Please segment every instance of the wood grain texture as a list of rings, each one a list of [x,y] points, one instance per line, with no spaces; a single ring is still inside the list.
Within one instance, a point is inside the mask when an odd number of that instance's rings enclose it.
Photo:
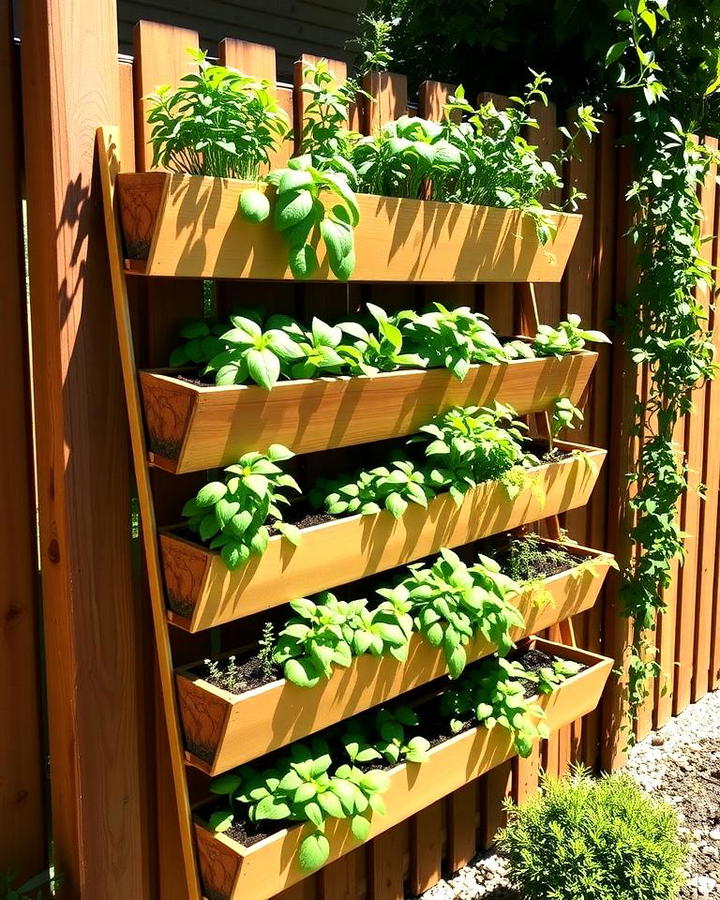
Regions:
[[[164,613],[164,591],[161,577],[152,492],[144,437],[127,290],[123,269],[119,226],[115,211],[115,187],[122,154],[118,139],[113,136],[118,130],[109,126],[98,128],[97,138],[102,184],[105,227],[111,277],[113,302],[136,481],[142,534],[156,648],[157,678],[156,685],[164,720],[164,728],[158,728],[160,747],[159,759],[165,760],[165,747],[172,779],[171,789],[166,791],[167,779],[163,771],[157,780],[158,794],[157,808],[165,818],[172,818],[163,831],[159,846],[161,850],[167,848],[167,835],[177,833],[180,852],[172,854],[175,861],[172,875],[168,870],[166,857],[160,857],[158,890],[161,896],[168,896],[171,884],[173,900],[199,900],[199,885],[193,848],[189,798],[182,762],[182,749],[172,673],[172,657],[167,622]]]
[[[503,807],[504,800],[512,795],[513,771],[512,761],[506,761],[487,773],[480,781],[481,823],[481,831],[480,846],[484,849],[489,849],[495,842],[497,832],[506,825],[507,817]]]
[[[442,651],[426,642],[420,635],[412,635],[407,662],[400,663],[391,656],[376,658],[370,655],[357,656],[348,668],[336,668],[331,677],[311,690],[280,680],[238,696],[216,687],[193,673],[198,663],[177,670],[178,695],[187,749],[194,764],[213,775],[225,771],[445,675],[448,671]],[[518,640],[591,607],[597,599],[610,564],[608,559],[587,548],[573,547],[573,552],[594,562],[592,568],[575,568],[548,578],[517,596],[513,602],[525,620],[525,627],[513,630],[513,639]],[[466,646],[468,663],[494,652],[495,646],[479,635]],[[539,607],[537,600],[541,595],[544,603]],[[545,546],[549,549],[555,546],[549,541]]]
[[[479,810],[479,779],[471,782],[452,794],[447,801],[447,867],[451,872],[455,872],[467,865],[477,851],[477,841]]]
[[[511,501],[502,482],[486,482],[469,491],[458,508],[447,493],[430,500],[427,511],[414,503],[399,521],[386,511],[369,516],[349,516],[303,530],[299,546],[294,547],[278,535],[270,539],[266,552],[235,571],[228,571],[219,553],[179,537],[170,529],[162,529],[161,544],[169,602],[177,624],[198,631],[280,605],[295,599],[417,560],[444,547],[455,547],[586,503],[606,454],[604,450],[588,449],[586,453],[535,468],[535,479],[523,485],[518,496]],[[574,448],[578,446],[559,442],[560,447]]]
[[[37,572],[31,400],[22,213],[22,128],[20,118],[18,56],[13,41],[12,3],[0,3],[0,128],[4,138],[0,146],[0,203],[5,217],[0,235],[0,303],[3,325],[0,335],[0,350],[3,360],[3,385],[0,391],[0,419],[3,423],[3,439],[0,451],[0,490],[4,512],[0,527],[0,568],[3,577],[0,592],[0,715],[5,725],[5,739],[0,741],[0,872],[13,872],[20,883],[47,866],[47,834],[40,664],[38,576]]]
[[[511,735],[506,730],[477,728],[466,732],[429,750],[429,759],[420,766],[402,765],[389,770],[390,786],[384,797],[387,809],[386,815],[372,818],[370,836],[374,838],[514,755]],[[239,870],[229,896],[223,880],[223,889],[217,892],[218,900],[267,900],[280,890],[301,880],[308,874],[300,870],[295,860],[295,854],[304,833],[303,827],[293,827],[246,849],[224,835],[216,835],[213,841],[223,845],[222,853],[232,850],[240,860]],[[588,667],[569,679],[552,694],[539,698],[538,702],[545,712],[547,725],[551,730],[565,725],[597,704],[611,667],[611,660],[533,638],[528,644],[565,658],[584,662]],[[346,820],[328,820],[327,827],[331,861],[356,848],[359,842],[353,838]],[[206,890],[216,889],[211,880],[213,872],[204,873]],[[200,821],[197,826],[198,833],[205,829]],[[206,833],[201,840],[208,841]]]
[[[435,885],[442,877],[443,832],[445,805],[443,800],[438,800],[418,812],[410,821],[410,837],[411,841],[409,889],[413,895],[422,893]]]
[[[202,386],[175,377],[172,370],[141,373],[140,379],[153,464],[177,474],[230,465],[250,450],[264,450],[273,443],[281,443],[299,454],[375,441],[412,433],[451,406],[510,404],[518,415],[549,409],[560,395],[578,402],[587,385],[597,356],[593,353],[583,352],[558,359],[517,360],[505,365],[473,365],[462,382],[446,370],[401,371],[369,377],[324,378],[279,383],[269,392],[257,386]]]
[[[119,94],[115,5],[111,0],[28,0],[23,6],[22,62],[34,373],[35,385],[38,491],[50,747],[54,864],[64,877],[62,892],[67,897],[135,898],[149,900],[156,894],[151,871],[154,848],[150,774],[153,762],[144,737],[151,725],[151,686],[143,637],[145,616],[133,578],[130,533],[130,475],[127,426],[113,320],[107,250],[103,225],[102,198],[95,152],[95,132],[98,122],[117,119]]]
[[[137,172],[147,172],[151,167],[153,147],[149,144],[151,128],[146,119],[148,104],[144,98],[164,84],[176,86],[182,77],[197,67],[187,52],[188,48],[196,50],[199,46],[199,35],[193,30],[141,20],[133,28],[135,96],[135,134],[136,140],[135,155]]]
[[[379,837],[371,841],[368,846],[368,900],[405,900],[405,856],[409,841],[408,825],[404,822],[386,831]]]
[[[355,230],[357,263],[350,280],[374,282],[446,282],[559,281],[576,236],[581,216],[548,212],[557,221],[558,231],[551,245],[540,247],[532,220],[517,210],[382,197],[362,193],[357,197],[361,220]],[[141,234],[132,229],[143,184],[151,191],[157,191],[158,175],[125,174],[120,178],[120,198],[127,245],[140,247],[150,238],[145,275],[206,278],[250,278],[262,280],[293,280],[287,264],[287,246],[271,221],[253,225],[237,214],[240,193],[252,184],[244,181],[166,174],[156,220]],[[324,245],[317,245],[320,270],[310,281],[336,280],[328,268]],[[156,209],[155,200],[143,203],[143,211]]]
[[[716,587],[714,577],[714,565],[717,549],[718,494],[720,490],[720,462],[714,447],[714,439],[720,424],[720,398],[715,384],[711,382],[703,388],[705,419],[702,440],[703,463],[699,478],[705,486],[705,499],[700,508],[700,526],[698,535],[697,584],[693,670],[691,690],[691,699],[694,703],[707,693],[710,685],[710,672],[714,591]],[[702,232],[706,257],[711,264],[717,265],[716,233],[717,215],[717,166],[711,166],[700,194],[704,216]],[[698,298],[706,311],[708,325],[716,352],[720,342],[720,336],[716,332],[714,298],[705,286],[700,286]],[[706,137],[703,142],[712,150],[717,151],[718,139]]]

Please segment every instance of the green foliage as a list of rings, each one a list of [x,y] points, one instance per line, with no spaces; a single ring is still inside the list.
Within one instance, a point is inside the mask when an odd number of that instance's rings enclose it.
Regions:
[[[378,770],[363,771],[355,766],[334,763],[327,743],[317,736],[306,743],[293,744],[287,753],[276,758],[273,768],[261,772],[248,765],[212,780],[209,786],[212,792],[227,798],[229,809],[214,814],[209,824],[217,831],[224,831],[231,827],[235,812],[240,810],[253,823],[278,820],[305,823],[311,826],[299,846],[298,863],[302,869],[313,870],[323,865],[329,856],[330,846],[325,834],[326,821],[330,819],[350,819],[353,834],[360,840],[367,839],[370,818],[374,812],[380,815],[385,811],[380,795],[389,787],[388,775]]]
[[[449,727],[455,734],[465,730],[469,722],[476,721],[490,730],[498,724],[512,733],[515,748],[520,756],[529,757],[535,739],[549,737],[549,732],[542,722],[543,712],[534,700],[526,697],[526,685],[538,683],[538,675],[526,670],[519,662],[502,659],[488,658],[471,669],[455,684],[450,686],[442,695],[440,701],[440,714],[449,719]]]
[[[438,715],[450,718],[454,731],[461,731],[475,723],[491,728],[498,724],[512,732],[518,752],[527,753],[534,739],[547,733],[541,723],[543,712],[535,703],[524,698],[526,685],[539,682],[538,676],[526,670],[518,663],[490,657],[467,671],[461,680],[444,688],[438,697],[418,698],[411,706],[396,700],[327,729],[322,735],[285,747],[263,761],[263,769],[250,763],[210,780],[210,791],[220,798],[219,807],[209,818],[209,828],[222,833],[245,821],[256,824],[305,824],[297,861],[301,868],[312,871],[325,863],[331,853],[325,826],[329,820],[348,819],[355,839],[363,841],[369,837],[371,818],[386,814],[382,795],[390,785],[386,770],[400,764],[421,765],[428,759],[431,743],[426,734],[437,734]],[[563,670],[560,666],[551,690],[564,679]]]
[[[686,464],[674,445],[674,434],[681,417],[692,411],[692,391],[716,375],[712,342],[706,326],[707,314],[697,299],[698,291],[712,291],[712,268],[702,255],[702,209],[699,192],[713,164],[720,161],[719,153],[697,143],[668,108],[668,92],[657,56],[660,32],[669,20],[671,7],[663,0],[639,0],[637,5],[626,2],[616,16],[624,37],[608,54],[608,64],[622,87],[634,92],[636,108],[634,116],[637,179],[627,193],[635,213],[630,238],[637,251],[638,284],[622,311],[627,343],[636,366],[644,368],[649,376],[647,399],[636,398],[634,432],[640,439],[640,453],[629,479],[635,487],[628,500],[632,515],[631,536],[640,552],[633,552],[624,574],[621,595],[625,614],[633,622],[633,646],[628,664],[631,717],[649,694],[651,680],[661,672],[649,637],[665,607],[663,592],[671,586],[673,561],[684,556],[684,539],[676,513],[687,487]]]
[[[303,687],[315,687],[321,679],[330,677],[335,666],[346,667],[350,665],[354,657],[369,653],[378,657],[388,652],[401,662],[407,658],[407,647],[413,621],[407,613],[389,603],[384,603],[371,610],[366,599],[339,601],[331,592],[318,595],[315,601],[304,598],[292,601],[290,605],[296,614],[281,631],[274,654],[274,662],[283,666],[285,677],[294,684]]]
[[[409,566],[410,574],[394,588],[380,588],[377,593],[408,609],[414,627],[429,644],[442,648],[451,678],[458,678],[467,665],[466,644],[479,633],[495,646],[501,655],[507,654],[513,645],[510,635],[512,628],[525,626],[524,619],[511,601],[519,593],[520,587],[500,571],[500,566],[490,558],[480,555],[476,564],[469,568],[451,550],[441,549],[439,558],[430,566],[416,564]]]
[[[564,429],[575,429],[575,423],[582,423],[584,420],[584,416],[581,410],[574,406],[570,399],[561,397],[554,402],[551,413],[551,432],[554,438]]]
[[[462,381],[468,373],[470,365],[480,363],[497,364],[508,361],[508,355],[484,315],[474,312],[468,307],[461,307],[451,310],[435,301],[433,310],[420,315],[412,311],[403,311],[392,318],[400,330],[404,345],[423,358],[426,366],[430,368],[447,368],[457,378]]]
[[[377,712],[351,720],[344,731],[340,736],[340,740],[351,762],[363,765],[374,762],[382,764],[421,763],[426,761],[430,743],[423,735],[410,736],[407,730],[418,727],[419,721],[417,711],[407,706],[395,705],[391,708],[380,708]]]
[[[511,407],[497,404],[492,408],[470,407],[455,407],[435,417],[431,424],[421,427],[419,434],[410,438],[409,443],[420,444],[430,465],[428,480],[436,492],[448,490],[456,504],[460,505],[465,493],[481,483],[500,479],[513,468],[533,461],[523,448],[525,424],[514,418],[515,412]]]
[[[543,325],[533,343],[524,341],[500,342],[484,316],[465,307],[451,310],[436,302],[433,310],[420,314],[407,310],[391,315],[369,302],[365,322],[347,321],[333,326],[314,316],[309,329],[288,315],[272,315],[265,321],[255,310],[241,310],[226,322],[193,320],[184,324],[180,332],[184,342],[171,352],[170,363],[172,367],[195,366],[205,376],[212,375],[218,385],[255,383],[270,390],[278,380],[312,378],[327,375],[373,375],[405,368],[448,368],[460,381],[465,378],[471,364],[500,364],[519,358],[570,353],[582,348],[586,340],[607,340],[601,333],[581,330],[579,317],[572,316],[557,333]]]
[[[411,503],[426,507],[428,502],[439,493],[448,492],[459,506],[465,493],[480,483],[505,477],[515,466],[528,466],[536,464],[537,460],[522,448],[524,424],[513,418],[514,412],[508,407],[497,405],[493,409],[476,407],[453,408],[440,415],[408,440],[409,453],[417,446],[421,452],[421,459],[395,458],[386,465],[367,470],[362,470],[351,478],[321,481],[311,494],[311,499],[334,515],[354,514],[372,515],[385,509],[398,519],[402,517]]]
[[[526,801],[522,807],[508,803],[509,822],[499,837],[499,848],[508,861],[511,881],[526,900],[628,900],[676,900],[684,878],[681,869],[688,853],[679,839],[677,816],[670,806],[645,795],[629,776],[620,774],[593,779],[581,768],[565,779],[544,778],[542,791]]]
[[[581,318],[575,314],[569,314],[567,320],[560,323],[557,328],[541,324],[531,346],[536,355],[544,357],[549,356],[560,357],[583,349],[587,341],[605,343],[611,343],[608,337],[599,331],[581,329]]]
[[[278,147],[289,131],[289,122],[286,114],[279,106],[268,82],[243,75],[232,69],[209,63],[204,52],[187,50],[198,64],[199,71],[184,76],[177,87],[164,86],[148,98],[153,156],[152,167],[161,166],[171,171],[227,178],[257,179],[261,165],[269,162],[269,153]]]
[[[41,900],[48,895],[48,891],[53,893],[61,884],[63,880],[48,872],[42,872],[18,886],[15,877],[11,872],[0,875],[0,899],[5,900]]]
[[[226,468],[224,482],[216,481],[207,483],[183,508],[182,514],[187,518],[187,527],[198,533],[203,543],[208,543],[211,549],[220,549],[225,564],[232,570],[246,563],[253,554],[260,556],[265,552],[270,537],[267,525],[270,524],[290,542],[296,544],[301,534],[295,526],[284,522],[280,504],[290,503],[284,492],[288,490],[301,491],[295,479],[281,470],[277,463],[290,459],[294,454],[278,443],[268,449],[267,455],[252,451],[242,456],[239,462]]]
[[[521,584],[532,582],[537,578],[539,572],[545,571],[546,566],[558,566],[568,570],[578,565],[576,560],[571,554],[571,547],[566,551],[562,548],[550,546],[543,542],[537,534],[530,533],[519,537],[510,537],[507,544],[506,554],[504,560],[504,568],[508,576]]]
[[[275,668],[274,657],[276,642],[274,625],[270,622],[266,622],[263,627],[262,635],[259,643],[258,658],[263,676],[268,679],[274,674]]]

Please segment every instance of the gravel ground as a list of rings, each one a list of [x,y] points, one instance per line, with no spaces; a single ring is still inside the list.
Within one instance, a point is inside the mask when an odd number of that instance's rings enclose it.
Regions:
[[[682,830],[692,850],[687,869],[688,881],[681,894],[682,900],[720,900],[720,691],[716,691],[690,707],[659,731],[654,733],[632,750],[626,769],[645,790],[673,805],[678,812]],[[424,900],[519,900],[518,895],[507,887],[503,862],[497,855],[490,853],[477,856],[471,864],[449,879],[440,882],[422,896]]]

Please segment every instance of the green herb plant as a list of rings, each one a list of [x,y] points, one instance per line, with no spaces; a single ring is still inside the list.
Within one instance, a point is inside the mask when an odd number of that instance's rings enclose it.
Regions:
[[[263,771],[246,766],[212,780],[209,785],[212,792],[227,799],[227,808],[216,812],[210,819],[209,826],[219,832],[229,830],[235,817],[245,817],[255,824],[280,820],[307,824],[307,830],[298,850],[298,864],[302,869],[313,870],[323,865],[329,857],[330,847],[325,831],[327,821],[333,819],[349,819],[353,836],[360,840],[367,840],[372,813],[383,815],[385,810],[381,795],[389,785],[388,775],[379,770],[364,771],[348,763],[334,764],[327,742],[317,737],[306,743],[293,744],[287,753],[276,757],[273,768]]]
[[[677,815],[671,806],[648,795],[626,774],[605,775],[596,780],[587,770],[576,768],[568,777],[561,779],[544,777],[541,791],[519,806],[509,802],[506,806],[509,815],[507,827],[499,834],[498,845],[508,864],[511,883],[527,900],[578,900],[676,900],[684,880],[683,867],[688,853],[685,841],[680,838]]]
[[[267,527],[270,523],[284,538],[296,545],[301,537],[296,526],[283,521],[280,505],[290,503],[284,492],[288,490],[301,491],[293,476],[283,472],[278,463],[290,459],[294,454],[278,443],[270,446],[266,455],[253,451],[242,456],[239,462],[225,469],[225,482],[215,481],[206,484],[183,508],[182,514],[187,518],[187,527],[198,533],[202,541],[209,544],[210,549],[219,549],[227,567],[233,570],[246,563],[252,555],[261,556],[266,550],[270,535]]]
[[[609,339],[602,331],[581,329],[581,318],[576,314],[569,314],[567,320],[560,322],[557,328],[547,325],[540,325],[537,334],[532,342],[531,347],[536,356],[543,357],[551,356],[560,357],[581,350],[585,347],[586,342],[610,343]]]
[[[244,75],[230,68],[209,63],[203,51],[187,50],[200,70],[185,75],[175,89],[165,85],[147,98],[153,150],[152,168],[159,166],[175,172],[226,178],[257,179],[261,166],[268,163],[270,152],[278,148],[289,132],[289,119],[275,99],[274,88],[269,82]]]
[[[314,687],[323,679],[330,678],[335,666],[347,668],[356,656],[368,653],[378,657],[388,652],[401,662],[407,658],[407,647],[413,620],[406,614],[387,602],[370,611],[366,598],[340,602],[331,592],[318,595],[315,601],[304,598],[292,601],[290,605],[295,613],[280,633],[273,657],[274,662],[282,666],[287,680],[301,687]]]
[[[550,425],[552,437],[557,437],[559,433],[565,429],[573,429],[584,421],[584,416],[581,410],[575,406],[569,398],[561,397],[556,399],[551,410]]]
[[[469,723],[478,722],[491,731],[497,724],[511,732],[515,748],[520,756],[529,757],[535,739],[548,737],[549,733],[542,720],[544,716],[542,708],[531,698],[526,698],[525,684],[538,682],[535,673],[527,671],[518,661],[491,658],[483,661],[468,671],[460,680],[440,696],[440,713],[449,719],[450,728],[455,734],[465,730]]]
[[[627,521],[635,548],[624,565],[621,595],[623,610],[632,623],[633,639],[627,667],[630,744],[634,740],[632,720],[651,691],[653,680],[661,674],[652,634],[666,608],[665,593],[671,585],[674,560],[683,559],[685,539],[677,517],[681,499],[688,489],[687,465],[675,444],[675,433],[681,418],[692,411],[692,392],[716,375],[712,341],[707,329],[707,313],[697,297],[713,291],[713,270],[703,254],[703,212],[699,192],[720,155],[698,141],[669,108],[664,75],[655,54],[675,28],[668,0],[624,0],[615,16],[618,34],[605,59],[620,86],[634,97],[632,121],[636,179],[627,194],[634,216],[628,239],[636,249],[637,287],[626,299],[622,319],[626,344],[636,367],[647,372],[647,398],[636,398],[633,432],[641,446],[628,477],[634,489],[628,492]],[[715,71],[706,72],[707,96],[717,92],[720,83]],[[681,97],[683,110],[690,98]]]
[[[524,619],[511,600],[519,593],[520,587],[501,572],[498,564],[488,557],[480,556],[474,566],[468,568],[452,550],[442,549],[438,558],[431,566],[416,564],[409,566],[410,574],[393,588],[380,588],[377,593],[395,603],[403,604],[408,608],[414,627],[430,645],[442,648],[451,678],[458,678],[467,664],[466,645],[477,635],[481,635],[498,648],[499,654],[506,655],[512,647],[511,629],[525,626]]]
[[[409,706],[395,705],[387,708],[380,708],[377,712],[351,720],[339,738],[351,762],[362,765],[375,762],[382,764],[421,763],[427,761],[430,742],[420,734],[413,735],[408,732],[419,727],[419,718],[417,712]]]

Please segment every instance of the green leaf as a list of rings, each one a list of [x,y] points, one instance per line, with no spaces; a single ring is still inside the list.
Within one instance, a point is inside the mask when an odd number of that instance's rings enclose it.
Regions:
[[[234,818],[232,812],[220,810],[211,814],[208,821],[208,825],[211,830],[217,833],[222,833],[228,831],[232,825]]]
[[[302,280],[313,276],[319,268],[319,264],[314,247],[309,244],[305,244],[298,247],[290,249],[289,256],[289,266],[294,278]]]
[[[320,682],[321,678],[315,665],[311,660],[305,658],[301,659],[291,659],[286,662],[284,668],[284,674],[286,679],[297,686],[305,688],[311,688],[316,686]]]
[[[280,373],[280,362],[277,356],[270,350],[266,348],[261,350],[252,348],[247,351],[246,359],[250,376],[257,384],[267,390],[270,390],[278,380]]]
[[[255,820],[267,819],[268,820],[281,820],[287,818],[291,815],[291,810],[288,804],[279,800],[271,794],[260,800],[256,806],[254,812]]]
[[[327,838],[321,833],[317,832],[308,836],[301,842],[298,853],[298,863],[301,869],[308,871],[316,869],[324,865],[329,858],[330,846]]]
[[[606,53],[605,62],[606,68],[616,62],[624,53],[630,44],[626,39],[613,44]]]
[[[239,208],[243,216],[249,221],[255,223],[259,223],[264,221],[270,216],[270,203],[266,195],[262,192],[256,189],[250,189],[245,190],[241,193],[239,203]]]
[[[359,815],[354,815],[351,820],[351,831],[356,840],[361,841],[366,841],[368,838],[370,830],[370,821],[364,817]]]
[[[294,191],[290,191],[278,195],[275,207],[274,218],[277,229],[283,231],[298,224],[311,214],[313,207],[313,196],[308,190],[301,189]]]
[[[234,795],[239,789],[243,780],[239,776],[232,773],[226,773],[212,778],[209,784],[210,793],[222,795]]]
[[[218,481],[209,483],[199,490],[196,499],[197,506],[206,507],[212,506],[227,494],[227,486],[223,483]]]
[[[385,499],[385,506],[395,519],[400,519],[407,509],[408,505],[407,501],[397,492],[393,492]]]

